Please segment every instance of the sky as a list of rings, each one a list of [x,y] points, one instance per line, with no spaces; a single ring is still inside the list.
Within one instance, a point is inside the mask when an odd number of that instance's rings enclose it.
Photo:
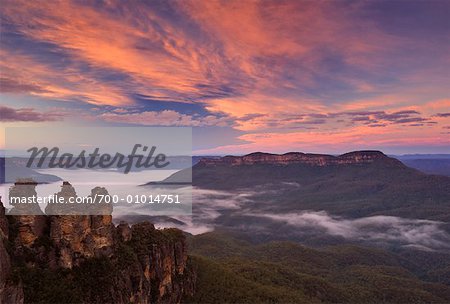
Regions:
[[[3,0],[1,13],[0,76],[0,144],[4,147],[4,128],[15,126],[33,127],[90,126],[180,126],[193,128],[193,145],[195,154],[241,154],[259,151],[278,153],[293,151],[336,154],[356,150],[375,149],[391,154],[426,153],[450,153],[450,1],[268,1],[247,0],[243,1],[84,1],[39,1]]]

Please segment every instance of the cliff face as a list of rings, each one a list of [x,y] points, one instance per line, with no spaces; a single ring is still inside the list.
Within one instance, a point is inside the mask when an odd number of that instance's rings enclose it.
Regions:
[[[136,257],[138,267],[134,266],[128,270],[128,275],[132,278],[137,278],[141,287],[135,295],[126,301],[135,301],[139,303],[159,302],[170,303],[179,303],[185,295],[192,295],[194,290],[195,278],[193,271],[188,260],[187,251],[187,246],[182,232],[176,229],[168,229],[161,232],[155,229],[153,225],[147,222],[131,226],[131,238],[128,243],[128,249],[134,250]],[[133,284],[127,287],[132,288]]]
[[[10,257],[5,247],[5,244],[8,240],[9,236],[8,229],[9,231],[8,223],[7,219],[5,215],[5,209],[0,200],[0,303],[23,303],[24,298],[23,291],[21,284],[15,284],[12,280],[12,271]]]
[[[109,303],[179,303],[183,297],[194,293],[195,275],[188,259],[185,238],[181,231],[174,229],[157,230],[151,223],[142,223],[131,226],[123,222],[115,228],[111,215],[11,215],[5,216],[3,205],[0,203],[0,229],[2,239],[0,243],[0,303],[19,303],[33,301],[90,303],[94,302]],[[67,182],[59,194],[76,195]],[[9,278],[14,271],[16,285],[12,284]],[[97,191],[104,192],[105,188],[94,188],[93,193]],[[23,295],[22,285],[26,287]],[[53,280],[59,281],[52,285]],[[7,253],[5,245],[9,248]]]
[[[0,241],[0,303],[23,303],[24,298],[23,291],[21,284],[14,284],[11,280],[12,272],[10,258],[2,241]]]
[[[242,165],[265,164],[278,165],[301,164],[315,166],[347,165],[350,164],[369,164],[380,160],[392,163],[400,163],[396,160],[390,158],[381,152],[377,151],[358,151],[348,153],[338,156],[315,154],[308,154],[297,152],[286,153],[281,155],[257,152],[243,156],[227,156],[215,159],[209,158],[204,158],[199,161],[199,166],[209,166],[222,165],[237,166]]]
[[[8,231],[9,230],[8,223],[7,219],[5,215],[5,209],[2,203],[0,206],[0,237],[4,238],[2,239],[7,239],[9,234]]]

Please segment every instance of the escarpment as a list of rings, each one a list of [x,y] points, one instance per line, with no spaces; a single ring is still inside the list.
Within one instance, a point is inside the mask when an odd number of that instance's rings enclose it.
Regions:
[[[337,156],[318,154],[309,154],[298,152],[293,152],[282,154],[274,154],[257,152],[242,156],[227,156],[219,158],[204,158],[199,161],[198,166],[208,166],[227,165],[231,166],[248,165],[260,164],[281,165],[300,164],[314,166],[348,165],[351,164],[368,164],[379,161],[390,162],[391,164],[400,162],[388,157],[380,151],[356,151]]]
[[[40,214],[32,215],[14,214],[14,207],[7,216],[1,203],[0,212],[0,271],[0,303],[56,302],[64,303],[179,303],[185,297],[193,294],[195,283],[195,274],[187,254],[187,247],[183,233],[176,229],[157,230],[151,223],[143,223],[132,225],[122,222],[116,227],[112,222],[111,209],[104,209],[94,215],[63,215],[47,206],[46,213],[58,213],[52,215]],[[66,198],[76,195],[75,189],[66,181],[58,194]],[[92,190],[92,196],[96,193],[107,194],[106,188],[97,187]],[[28,191],[33,191],[36,185],[31,185]]]
[[[193,186],[210,189],[234,189],[253,187],[262,185],[275,184],[278,189],[281,183],[294,183],[304,185],[325,180],[333,176],[337,178],[338,183],[351,179],[356,176],[362,177],[371,176],[371,178],[385,180],[384,175],[388,172],[393,176],[405,175],[409,169],[413,176],[417,175],[415,170],[408,168],[397,159],[391,158],[378,151],[354,151],[339,156],[316,154],[309,154],[298,152],[292,152],[284,154],[273,154],[257,152],[242,156],[227,156],[216,158],[203,158],[191,168],[179,171],[160,182],[148,184],[175,184],[179,181],[191,179]]]
[[[9,227],[7,219],[5,215],[5,209],[3,205],[0,200],[0,303],[23,303],[24,297],[23,292],[23,288],[20,282],[14,282],[12,275],[12,268],[10,256],[7,250],[5,245],[7,244],[9,237]]]

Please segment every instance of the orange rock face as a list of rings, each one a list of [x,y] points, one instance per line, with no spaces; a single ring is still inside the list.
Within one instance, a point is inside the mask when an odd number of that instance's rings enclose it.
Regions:
[[[390,159],[381,152],[375,151],[359,151],[348,153],[338,156],[315,154],[308,154],[297,152],[293,152],[280,155],[276,154],[263,153],[259,152],[250,154],[243,156],[227,156],[215,159],[211,158],[205,158],[200,160],[199,164],[208,166],[221,165],[226,165],[237,166],[242,165],[265,164],[279,165],[300,164],[315,166],[342,165],[343,164],[357,164],[370,163],[382,159]]]

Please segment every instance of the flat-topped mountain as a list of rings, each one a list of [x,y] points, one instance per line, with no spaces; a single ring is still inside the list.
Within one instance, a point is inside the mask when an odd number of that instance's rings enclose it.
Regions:
[[[267,164],[283,165],[298,164],[302,164],[316,166],[341,165],[354,164],[366,164],[376,162],[387,162],[391,164],[402,164],[397,160],[389,157],[379,151],[356,151],[337,156],[318,154],[309,154],[298,152],[291,152],[283,154],[274,154],[259,152],[257,152],[242,156],[227,156],[220,158],[202,158],[197,165],[202,166],[227,165],[235,166],[242,165]]]
[[[390,215],[418,218],[429,218],[450,221],[450,178],[445,176],[428,175],[406,166],[398,160],[377,151],[355,151],[338,156],[297,153],[290,153],[279,155],[258,152],[243,156],[228,156],[212,159],[206,158],[202,159],[190,169],[180,170],[159,184],[175,184],[192,180],[192,185],[199,188],[234,191],[239,190],[260,193],[259,205],[274,212],[290,212],[304,210],[325,210],[334,214],[349,216]]]
[[[233,189],[249,187],[270,183],[293,182],[309,183],[319,179],[323,180],[325,175],[341,176],[342,180],[347,177],[354,178],[361,174],[365,176],[371,175],[371,179],[379,175],[386,175],[387,170],[391,171],[386,177],[394,172],[403,174],[407,171],[417,175],[421,173],[407,167],[397,159],[391,158],[379,151],[354,151],[337,156],[320,154],[309,154],[298,152],[291,152],[284,154],[274,154],[257,152],[242,156],[226,156],[218,158],[203,158],[190,169],[180,170],[160,183],[163,184],[178,184],[192,180],[192,184],[201,188],[224,189]]]

